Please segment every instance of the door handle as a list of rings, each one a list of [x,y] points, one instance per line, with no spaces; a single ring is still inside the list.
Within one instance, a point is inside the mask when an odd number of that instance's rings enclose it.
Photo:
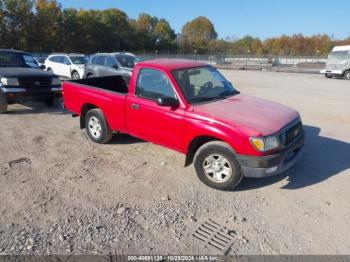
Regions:
[[[137,104],[131,104],[131,108],[135,110],[139,110],[139,105]]]

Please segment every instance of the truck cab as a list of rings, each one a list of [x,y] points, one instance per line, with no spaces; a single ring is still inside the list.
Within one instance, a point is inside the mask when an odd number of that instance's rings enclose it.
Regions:
[[[330,54],[329,54],[325,69],[320,72],[325,75],[326,78],[331,78],[333,77],[340,78],[342,77],[347,80],[350,80],[350,45],[346,45],[348,46],[338,46],[334,47]]]

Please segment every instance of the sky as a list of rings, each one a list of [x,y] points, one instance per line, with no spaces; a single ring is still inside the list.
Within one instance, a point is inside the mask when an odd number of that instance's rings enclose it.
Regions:
[[[199,16],[204,16],[210,19],[214,26],[218,34],[219,38],[234,37],[241,37],[249,35],[263,39],[279,36],[283,34],[289,35],[300,33],[305,35],[324,34],[332,35],[337,39],[342,39],[350,36],[350,14],[349,10],[350,4],[350,0],[170,0],[57,0],[64,8],[71,7],[87,9],[98,9],[117,8],[123,11],[131,18],[136,18],[139,14],[144,12],[157,17],[166,19],[177,33],[181,32],[182,26],[187,22]]]

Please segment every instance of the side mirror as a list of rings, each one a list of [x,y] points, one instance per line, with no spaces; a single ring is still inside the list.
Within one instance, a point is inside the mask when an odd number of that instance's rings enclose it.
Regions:
[[[159,106],[163,106],[178,107],[179,105],[179,101],[176,99],[172,97],[161,97],[157,99],[157,103]]]
[[[47,66],[43,65],[38,66],[41,68],[39,69],[45,70],[47,68],[45,67]]]
[[[119,68],[117,64],[116,64],[112,66],[112,68],[117,69]]]

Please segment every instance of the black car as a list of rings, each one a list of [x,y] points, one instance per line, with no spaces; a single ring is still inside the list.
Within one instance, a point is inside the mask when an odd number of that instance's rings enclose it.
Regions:
[[[55,98],[60,97],[62,92],[60,79],[58,77],[51,73],[41,70],[42,69],[32,55],[26,52],[2,49],[0,49],[0,113],[3,113],[7,111],[7,105],[10,104],[27,100],[43,101],[47,106],[51,106],[54,104]]]

